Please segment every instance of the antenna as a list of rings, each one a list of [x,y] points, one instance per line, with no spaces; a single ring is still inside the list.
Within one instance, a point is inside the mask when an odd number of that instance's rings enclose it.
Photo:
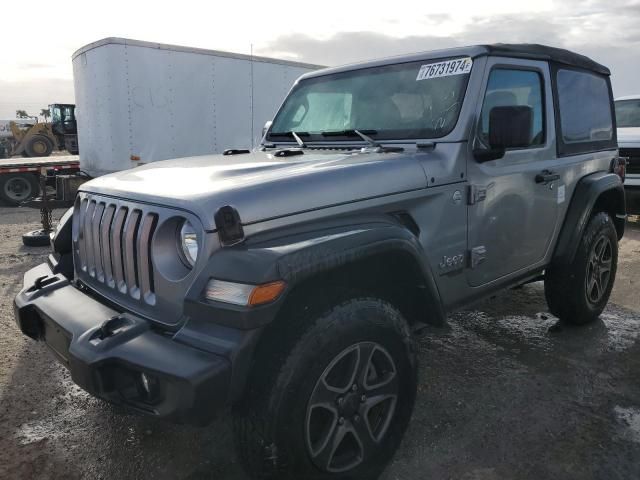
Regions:
[[[254,145],[253,129],[254,127],[254,72],[253,49],[253,45],[251,42],[250,47],[250,107],[251,125],[250,129],[251,139],[251,148],[253,151]]]

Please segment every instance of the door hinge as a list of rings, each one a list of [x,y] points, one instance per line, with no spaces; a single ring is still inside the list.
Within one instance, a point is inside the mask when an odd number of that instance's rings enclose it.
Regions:
[[[469,185],[468,188],[468,202],[467,200],[468,205],[473,205],[486,199],[487,189],[483,187],[476,185]]]
[[[486,259],[486,247],[482,245],[481,246],[477,246],[471,249],[469,253],[469,263],[471,269],[476,268],[480,264]]]

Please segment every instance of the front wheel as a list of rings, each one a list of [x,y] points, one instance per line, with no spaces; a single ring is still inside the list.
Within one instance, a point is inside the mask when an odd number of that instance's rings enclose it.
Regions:
[[[604,212],[598,212],[591,217],[585,229],[573,262],[565,266],[553,267],[545,273],[545,295],[551,313],[567,323],[583,324],[593,321],[601,314],[607,303],[613,287],[617,268],[618,248],[617,232],[610,216]]]
[[[289,345],[288,355],[283,355],[274,345],[270,358],[261,358],[252,379],[257,383],[246,394],[247,402],[235,419],[236,441],[245,467],[251,476],[258,478],[299,479],[377,478],[397,449],[411,416],[417,385],[415,353],[406,322],[393,306],[380,300],[366,298],[350,300],[314,318],[308,318],[306,331]]]
[[[29,139],[25,149],[28,157],[45,157],[49,156],[52,152],[54,146],[52,141],[47,137],[43,135],[35,135]]]

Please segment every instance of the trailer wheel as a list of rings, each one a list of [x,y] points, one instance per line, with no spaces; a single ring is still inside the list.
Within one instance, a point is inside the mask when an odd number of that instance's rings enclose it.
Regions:
[[[25,173],[19,174],[8,174],[0,175],[0,199],[11,205],[15,205],[28,200],[38,195],[39,191],[39,185],[36,175]]]
[[[30,157],[47,157],[52,153],[53,149],[53,144],[51,140],[45,136],[41,135],[34,135],[28,142],[25,148],[26,153]]]

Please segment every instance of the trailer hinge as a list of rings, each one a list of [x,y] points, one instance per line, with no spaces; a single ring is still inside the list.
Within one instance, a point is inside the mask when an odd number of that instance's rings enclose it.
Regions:
[[[487,191],[486,187],[482,187],[477,185],[468,185],[468,199],[467,201],[468,205],[473,205],[486,199]]]

